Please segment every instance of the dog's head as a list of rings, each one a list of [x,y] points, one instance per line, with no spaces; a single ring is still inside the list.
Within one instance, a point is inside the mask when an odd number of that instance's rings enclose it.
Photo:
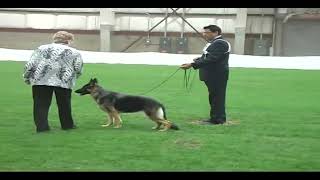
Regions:
[[[74,91],[76,92],[74,93],[77,93],[82,96],[83,95],[90,94],[93,89],[97,84],[98,82],[96,78],[92,79],[91,77],[90,81],[79,89]]]

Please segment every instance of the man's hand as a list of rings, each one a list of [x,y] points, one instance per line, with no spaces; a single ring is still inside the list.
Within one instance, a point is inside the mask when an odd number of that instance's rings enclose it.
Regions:
[[[191,63],[185,63],[187,64],[183,64],[179,67],[182,69],[188,69],[192,67]]]
[[[194,58],[193,61],[195,62],[201,58],[198,57],[196,58]]]

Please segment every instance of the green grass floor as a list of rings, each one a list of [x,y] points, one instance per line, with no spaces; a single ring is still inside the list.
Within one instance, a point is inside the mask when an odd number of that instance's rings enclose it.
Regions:
[[[0,80],[1,84],[0,113],[0,171],[320,171],[320,111],[319,106],[320,88],[319,81],[320,71],[264,69],[231,68],[227,94],[227,111],[229,123],[225,125],[208,126],[193,124],[194,120],[207,118],[209,110],[207,90],[203,83],[199,81],[197,73],[192,85],[190,93],[183,88],[183,70],[179,72],[163,85],[147,95],[159,100],[166,106],[168,118],[179,126],[182,130],[176,131],[159,132],[151,129],[154,125],[143,113],[127,114],[122,114],[123,125],[122,129],[106,128],[99,126],[105,122],[106,114],[100,110],[90,96],[78,96],[73,92],[72,101],[73,115],[78,128],[74,130],[66,131],[61,130],[55,100],[52,101],[49,117],[51,132],[37,134],[33,123],[31,87],[23,83],[22,76],[24,62],[0,62]],[[77,82],[75,89],[88,82],[90,78],[96,77],[101,85],[107,89],[132,94],[140,94],[153,87],[165,79],[178,68],[174,66],[164,66],[105,64],[85,64],[83,74]]]

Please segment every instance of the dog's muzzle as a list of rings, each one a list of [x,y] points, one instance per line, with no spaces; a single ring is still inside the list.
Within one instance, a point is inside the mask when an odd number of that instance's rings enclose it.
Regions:
[[[81,90],[75,90],[74,92],[78,95],[80,96],[85,95],[79,91]]]

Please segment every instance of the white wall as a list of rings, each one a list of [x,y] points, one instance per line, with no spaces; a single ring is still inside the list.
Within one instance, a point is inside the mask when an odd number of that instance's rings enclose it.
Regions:
[[[19,11],[40,12],[82,12],[93,13],[97,13],[99,12],[101,8],[0,8],[0,11]],[[237,12],[237,8],[185,8],[188,14],[236,14]],[[122,13],[165,13],[167,8],[111,8],[113,12]],[[261,14],[262,12],[265,14],[273,14],[274,12],[274,8],[248,8],[248,13],[251,14]],[[182,8],[181,8],[176,12],[182,12]],[[289,9],[287,8],[277,8],[280,9]],[[171,12],[170,8],[169,7],[169,12]]]
[[[199,54],[179,54],[157,53],[153,52],[131,53],[120,53],[100,52],[84,51],[80,51],[81,54],[85,63],[97,63],[120,64],[139,64],[162,65],[167,65],[178,66],[184,63],[190,63],[194,58],[199,56]],[[320,65],[319,56],[314,56],[286,57],[282,57],[254,56],[242,55],[230,54],[229,65],[231,67],[258,68],[295,69],[316,70],[320,70]],[[0,48],[0,61],[28,61],[31,55],[32,51],[30,50],[22,50],[6,49]]]
[[[66,29],[89,30],[99,30],[100,28],[99,8],[27,8],[0,8],[0,28],[24,28],[47,29]],[[150,21],[150,26],[153,26],[165,17],[166,8],[111,8],[115,13],[115,22],[114,31],[148,31],[148,21]],[[234,33],[234,25],[236,12],[237,8],[186,8],[186,20],[196,28],[196,29],[201,30],[203,26],[210,24],[217,24],[223,29],[224,33]],[[262,13],[262,8],[249,8],[249,13],[258,15],[254,16],[248,16],[246,33],[259,33],[272,34],[272,30],[273,16],[265,16],[263,17],[256,13]],[[182,19],[176,16],[168,18],[168,27],[167,31],[176,32],[181,32]],[[273,13],[273,8],[263,8],[265,15]],[[164,31],[164,22],[153,30],[156,31]],[[192,28],[185,24],[185,32],[194,32]],[[151,14],[149,18],[146,12],[158,14]]]

